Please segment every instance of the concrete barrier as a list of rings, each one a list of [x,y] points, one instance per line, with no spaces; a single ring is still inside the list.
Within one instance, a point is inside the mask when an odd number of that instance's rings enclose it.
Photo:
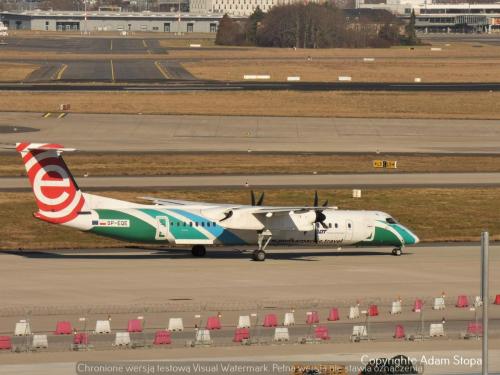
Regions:
[[[200,48],[201,46],[201,44],[190,44],[190,46],[189,44],[190,48]]]
[[[288,76],[287,79],[287,81],[300,81],[301,79],[301,77],[299,76]]]
[[[294,313],[292,312],[286,312],[284,318],[284,325],[286,326],[290,326],[295,325]]]
[[[442,48],[438,47],[431,47],[430,50],[433,51],[442,51]]]
[[[403,313],[402,312],[402,307],[401,300],[396,300],[398,301],[393,301],[392,304],[390,314],[394,315]]]
[[[415,77],[414,80],[415,83],[419,83],[423,81],[422,80],[420,77]]]
[[[172,343],[171,336],[169,331],[160,331],[162,330],[155,332],[155,336],[153,344],[156,345],[167,345]]]
[[[34,334],[33,337],[32,346],[35,348],[48,348],[48,342],[47,335],[43,334]]]
[[[111,333],[111,329],[110,322],[109,320],[97,320],[96,323],[95,333],[100,334],[106,334]]]
[[[375,61],[375,58],[365,58],[367,57],[363,58],[363,61],[366,62],[371,62]]]
[[[349,319],[356,319],[360,317],[360,313],[359,308],[358,306],[351,306],[349,310],[348,320]]]
[[[244,316],[239,316],[239,319],[237,328],[250,328],[250,316],[246,315]]]
[[[309,324],[315,324],[319,323],[319,315],[317,311],[310,311],[306,313],[306,323]]]
[[[30,325],[26,320],[22,320],[18,322],[17,322],[15,326],[14,336],[22,336],[29,335],[31,334],[31,330]]]
[[[353,326],[353,331],[352,336],[361,337],[367,337],[367,330],[366,326],[362,325],[358,325],[360,326]]]
[[[279,327],[275,329],[274,340],[279,342],[288,341],[290,340],[289,331],[287,327]]]
[[[444,310],[445,308],[445,301],[443,297],[438,297],[434,299],[433,311],[434,310]]]
[[[59,321],[58,323],[57,321],[55,333],[56,335],[60,335],[71,334],[72,332],[72,327],[70,322],[68,321]]]
[[[183,331],[184,329],[183,322],[182,318],[170,318],[169,321],[168,327],[168,331],[174,332],[175,331]]]
[[[127,346],[131,344],[130,333],[128,332],[116,332],[114,345],[117,346]]]
[[[196,335],[195,340],[197,344],[210,344],[212,343],[210,333],[211,332],[207,329],[199,329],[196,333]]]
[[[444,325],[441,323],[433,323],[431,324],[430,325],[429,336],[432,337],[434,337],[445,336],[444,329]]]

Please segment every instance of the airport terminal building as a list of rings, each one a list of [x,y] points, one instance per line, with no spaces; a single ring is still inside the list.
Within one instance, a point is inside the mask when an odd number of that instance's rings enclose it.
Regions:
[[[162,13],[145,12],[137,13],[92,11],[87,12],[43,11],[36,10],[16,13],[6,12],[0,13],[0,20],[11,30],[71,31],[91,32],[102,31],[135,32],[194,33],[216,33],[222,14]]]
[[[463,33],[478,32],[483,33],[500,32],[500,3],[481,4],[459,3],[432,3],[431,1],[419,0],[358,0],[357,7],[364,9],[384,9],[389,11],[404,19],[408,19],[413,10],[416,16],[416,29],[421,32],[428,33],[433,33],[437,32],[442,33]]]

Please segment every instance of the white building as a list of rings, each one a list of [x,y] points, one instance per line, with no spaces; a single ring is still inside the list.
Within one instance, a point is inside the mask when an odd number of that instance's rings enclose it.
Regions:
[[[385,9],[403,18],[408,18],[413,10],[416,15],[416,29],[425,33],[432,32],[446,32],[444,33],[456,32],[460,33],[467,32],[481,32],[485,33],[500,32],[500,3],[486,4],[472,4],[468,3],[452,4],[433,4],[431,0],[382,0],[378,1],[370,0],[358,0],[356,6],[365,9]]]
[[[227,14],[231,16],[248,16],[252,14],[258,6],[263,12],[269,11],[273,6],[280,5],[289,4],[297,2],[303,2],[303,0],[190,0],[190,12],[197,13],[204,13]],[[311,2],[322,2],[322,0],[312,0]]]

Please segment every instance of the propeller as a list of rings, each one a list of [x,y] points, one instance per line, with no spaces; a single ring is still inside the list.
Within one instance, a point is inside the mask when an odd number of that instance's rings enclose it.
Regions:
[[[265,194],[264,192],[262,193],[257,201],[256,200],[255,194],[253,190],[251,190],[251,205],[254,206],[262,206],[264,199]]]
[[[313,206],[315,207],[319,207],[319,198],[317,190],[316,189],[314,197],[314,201]],[[323,207],[327,207],[329,202],[328,200],[329,199],[325,200],[321,206]]]
[[[320,223],[321,226],[325,229],[327,229],[327,225],[323,221],[326,220],[326,216],[323,214],[323,210],[321,209],[316,209],[315,211],[316,215],[315,222],[314,220],[315,228],[315,242],[317,242],[317,236],[316,223]],[[319,207],[319,198],[317,190],[316,190],[314,195],[314,199],[313,206],[317,208]],[[327,207],[328,203],[327,199],[322,205],[322,207]]]
[[[232,210],[229,211],[224,213],[225,217],[218,221],[220,222],[224,221],[230,218],[231,216],[232,218],[233,212]]]

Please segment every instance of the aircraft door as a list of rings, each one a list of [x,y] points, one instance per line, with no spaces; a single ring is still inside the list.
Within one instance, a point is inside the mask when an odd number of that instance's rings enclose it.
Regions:
[[[156,219],[156,234],[155,239],[158,240],[166,240],[168,239],[169,229],[169,221],[167,217],[165,216],[157,216]]]
[[[346,220],[345,227],[344,241],[351,241],[353,237],[353,222],[350,220]]]

